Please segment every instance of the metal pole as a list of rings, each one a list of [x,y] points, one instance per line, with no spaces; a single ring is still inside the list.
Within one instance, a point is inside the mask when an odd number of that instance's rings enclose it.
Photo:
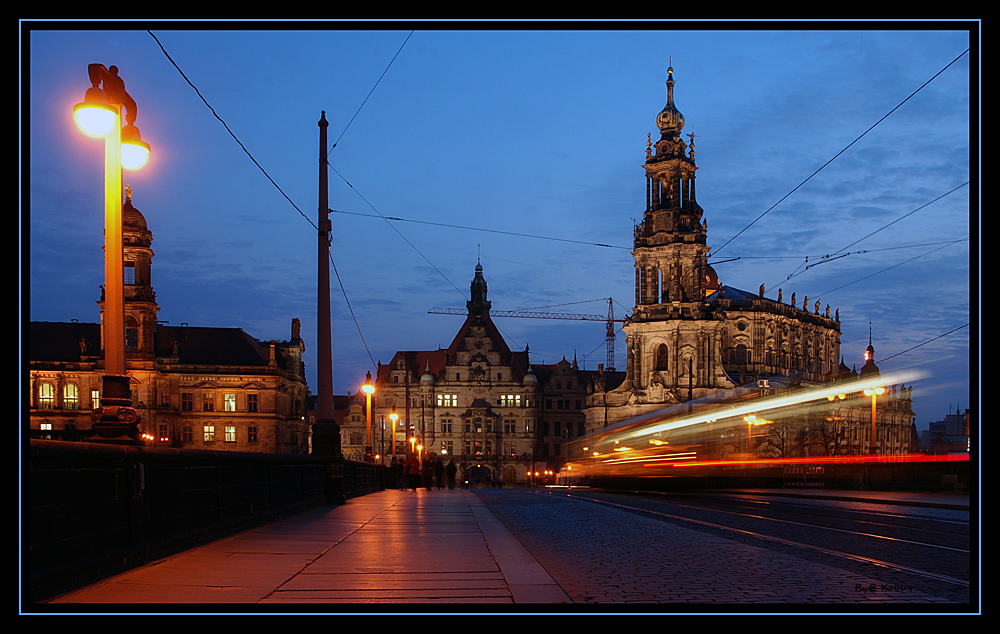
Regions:
[[[313,453],[341,456],[340,429],[334,418],[330,300],[330,267],[329,263],[331,226],[329,221],[328,196],[327,124],[324,110],[318,123],[320,129],[319,156],[319,207],[318,246],[317,369],[317,420],[313,430]]]

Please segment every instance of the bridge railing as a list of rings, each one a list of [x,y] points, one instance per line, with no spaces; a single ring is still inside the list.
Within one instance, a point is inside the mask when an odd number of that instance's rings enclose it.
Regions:
[[[30,595],[34,597],[55,593],[123,571],[142,563],[301,511],[384,489],[383,466],[308,455],[286,455],[122,446],[91,443],[31,440],[22,490],[27,535],[22,534],[22,550],[30,575]]]

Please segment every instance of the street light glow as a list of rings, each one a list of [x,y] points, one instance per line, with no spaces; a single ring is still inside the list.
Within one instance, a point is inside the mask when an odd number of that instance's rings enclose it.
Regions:
[[[73,112],[78,125],[82,131],[91,136],[98,137],[104,137],[109,133],[117,121],[118,113],[108,103],[104,91],[98,88],[89,88],[86,93],[84,102],[78,104],[74,107]]]
[[[141,140],[138,130],[134,124],[128,124],[122,129],[121,138],[122,147],[121,154],[122,166],[127,169],[135,170],[140,168],[145,164],[150,152],[150,145]]]

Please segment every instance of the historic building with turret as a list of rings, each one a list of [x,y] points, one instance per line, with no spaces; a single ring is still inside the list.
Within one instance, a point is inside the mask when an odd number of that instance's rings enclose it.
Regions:
[[[734,397],[748,390],[773,391],[845,378],[850,372],[841,365],[840,348],[841,329],[839,312],[803,296],[800,301],[793,292],[787,300],[779,288],[776,299],[766,297],[764,287],[753,293],[723,284],[709,262],[708,220],[697,200],[694,134],[682,139],[685,119],[675,103],[673,68],[668,69],[666,106],[655,116],[660,139],[648,141],[644,167],[646,207],[641,222],[634,227],[634,309],[625,321],[627,357],[625,376],[621,378],[602,377],[591,382],[585,412],[588,432],[668,406],[731,391]],[[891,387],[881,414],[895,430],[887,436],[885,451],[904,452],[913,417],[907,389]],[[863,416],[858,408],[841,407],[835,417],[840,427]],[[867,451],[869,443],[860,431],[861,420],[855,420],[856,433],[848,434],[854,451]],[[829,451],[803,439],[801,446],[811,444],[816,452]],[[734,448],[738,445],[739,430],[732,430]],[[826,421],[825,413],[813,418]]]
[[[465,319],[448,348],[419,351],[397,351],[387,365],[379,364],[373,399],[373,441],[377,452],[391,413],[397,413],[399,424],[396,440],[396,456],[401,458],[417,446],[425,457],[432,454],[446,463],[455,459],[461,480],[473,483],[502,483],[508,485],[549,481],[564,461],[562,449],[566,442],[583,434],[587,387],[599,373],[580,370],[575,362],[564,359],[554,364],[531,364],[528,351],[511,350],[490,316],[490,304],[482,264],[476,263]],[[391,451],[391,442],[381,448],[383,452]]]
[[[309,426],[305,418],[308,392],[302,360],[303,347],[298,320],[293,318],[288,341],[260,341],[238,328],[177,326],[157,323],[158,306],[152,284],[152,234],[142,213],[132,203],[131,193],[128,189],[123,209],[125,338],[127,366],[134,406],[141,418],[139,428],[150,445],[272,453],[309,453]],[[104,297],[102,288],[100,323],[30,322],[29,327],[29,425],[32,438],[84,440],[90,436],[93,415],[99,408],[104,367],[103,338]]]

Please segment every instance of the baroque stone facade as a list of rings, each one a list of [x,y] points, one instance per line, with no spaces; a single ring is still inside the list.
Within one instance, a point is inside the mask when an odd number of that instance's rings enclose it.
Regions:
[[[395,412],[400,418],[395,450],[400,458],[417,445],[425,456],[433,454],[446,462],[456,460],[460,480],[471,482],[500,482],[509,485],[550,480],[562,462],[562,445],[583,433],[586,389],[596,372],[586,372],[564,359],[557,364],[532,366],[528,351],[512,351],[492,321],[482,265],[477,263],[466,319],[448,348],[425,351],[398,351],[387,365],[379,365],[372,404],[374,442],[377,451],[383,423],[389,428],[389,414]]]
[[[308,392],[302,361],[303,346],[297,318],[292,320],[289,341],[258,341],[238,328],[206,328],[157,324],[158,307],[151,281],[152,235],[142,214],[133,205],[129,191],[123,209],[126,357],[134,407],[141,417],[139,428],[150,445],[271,453],[309,453],[309,427],[305,417]],[[99,406],[104,363],[102,323],[31,322],[29,326],[29,424],[31,437],[73,440],[89,438],[93,414]],[[99,301],[103,324],[103,295]]]
[[[673,68],[669,68],[667,83],[667,103],[656,118],[660,139],[647,142],[645,170],[646,208],[641,222],[634,227],[635,308],[625,321],[627,365],[623,378],[612,373],[591,382],[585,412],[588,433],[654,410],[748,386],[767,392],[844,379],[850,374],[841,362],[839,310],[830,315],[830,307],[804,298],[799,308],[794,292],[787,304],[780,288],[775,299],[766,298],[763,285],[755,294],[722,284],[709,263],[708,223],[696,196],[696,172],[694,134],[686,141],[680,136],[686,121],[674,103]],[[886,423],[884,452],[906,452],[914,419],[907,388],[891,386],[881,411]],[[837,431],[842,440],[847,436],[855,450],[867,453],[870,436],[863,436],[863,411],[840,402],[836,413],[815,413],[814,420],[836,419],[841,429],[851,421],[852,432]]]

